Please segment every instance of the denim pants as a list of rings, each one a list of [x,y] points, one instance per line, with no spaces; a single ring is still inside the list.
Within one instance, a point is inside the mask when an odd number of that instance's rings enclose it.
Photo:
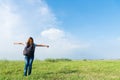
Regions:
[[[32,65],[34,58],[34,56],[30,57],[29,56],[25,56],[25,61],[24,72],[24,76],[27,76],[27,74],[30,75],[32,71]]]

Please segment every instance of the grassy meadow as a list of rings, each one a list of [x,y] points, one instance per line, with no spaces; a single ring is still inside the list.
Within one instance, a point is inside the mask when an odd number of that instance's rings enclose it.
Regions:
[[[24,77],[23,75],[24,61],[13,61],[1,60],[0,63],[0,80],[120,80],[120,61],[118,60],[85,60],[67,61],[48,61],[50,60],[43,61],[35,60],[33,64],[33,68],[32,73],[30,76]]]

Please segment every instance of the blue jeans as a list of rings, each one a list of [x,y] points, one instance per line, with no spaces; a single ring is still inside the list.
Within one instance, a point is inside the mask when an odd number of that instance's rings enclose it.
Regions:
[[[28,74],[29,75],[30,75],[32,71],[32,64],[34,59],[33,55],[32,57],[26,56],[25,57],[25,63],[24,72],[24,76],[27,76],[27,72]]]

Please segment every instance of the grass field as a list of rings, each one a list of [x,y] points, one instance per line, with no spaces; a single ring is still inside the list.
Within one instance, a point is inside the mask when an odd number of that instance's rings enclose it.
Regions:
[[[0,80],[120,80],[120,61],[118,60],[95,60],[81,61],[83,60],[77,61],[65,61],[51,62],[35,60],[33,64],[33,71],[31,75],[26,77],[23,76],[23,73],[24,61],[9,61],[5,60],[7,61],[0,61]]]

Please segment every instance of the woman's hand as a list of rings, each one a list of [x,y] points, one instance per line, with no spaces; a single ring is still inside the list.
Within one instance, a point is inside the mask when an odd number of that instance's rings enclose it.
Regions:
[[[25,45],[23,43],[19,42],[15,42],[14,45],[18,45],[16,44],[21,45]]]
[[[38,47],[45,47],[49,48],[49,45],[39,44],[35,45]]]
[[[49,48],[49,45],[46,45],[47,48]]]

